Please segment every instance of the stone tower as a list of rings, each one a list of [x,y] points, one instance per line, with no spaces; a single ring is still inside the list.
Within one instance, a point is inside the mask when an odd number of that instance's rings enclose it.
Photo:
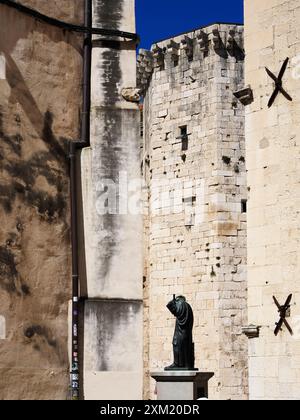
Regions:
[[[246,108],[246,142],[249,195],[248,218],[248,238],[249,338],[249,360],[250,399],[300,399],[300,308],[299,304],[300,294],[299,228],[300,224],[299,173],[300,136],[299,127],[300,105],[300,42],[299,35],[300,5],[298,1],[254,0],[245,0],[245,10],[246,82],[252,87],[254,100],[252,104]],[[291,102],[279,91],[272,106],[268,108],[268,102],[275,89],[273,79],[266,73],[266,66],[277,78],[284,63],[288,57],[288,66],[282,74],[282,88],[292,97]],[[282,306],[291,294],[290,308],[286,319],[294,334],[292,336],[285,324],[275,337],[275,328],[280,316],[273,295]]]
[[[145,271],[144,275],[145,321],[145,397],[153,396],[153,384],[148,382],[149,370],[156,370],[170,364],[172,351],[172,335],[175,321],[165,308],[173,293],[185,295],[194,309],[195,317],[194,337],[196,353],[196,365],[202,371],[215,372],[215,377],[210,383],[210,398],[233,399],[247,399],[247,340],[242,334],[242,327],[247,321],[246,290],[246,187],[244,125],[244,107],[234,94],[244,86],[244,76],[243,27],[232,24],[215,24],[154,44],[151,51],[141,50],[138,60],[138,76],[140,86],[144,93],[144,117],[143,170],[147,188],[146,192],[149,208],[145,218]]]

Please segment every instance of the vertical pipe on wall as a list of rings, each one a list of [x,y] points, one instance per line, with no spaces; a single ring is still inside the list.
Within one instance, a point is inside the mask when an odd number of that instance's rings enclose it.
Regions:
[[[92,32],[87,32],[84,37],[83,56],[83,102],[82,119],[81,138],[81,142],[84,142],[83,147],[89,146],[90,142],[90,119],[91,97],[91,75],[92,53]],[[92,29],[92,0],[85,0],[85,12],[84,23],[87,28]]]
[[[71,383],[71,394],[72,400],[79,400],[80,396],[80,385],[79,352],[79,298],[80,294],[79,285],[79,268],[78,237],[77,182],[76,159],[76,150],[90,146],[90,118],[91,96],[91,74],[92,52],[92,32],[90,31],[84,35],[83,56],[83,100],[81,124],[81,137],[80,142],[70,142],[70,183],[71,205],[72,266],[72,328]],[[84,23],[87,28],[92,29],[92,0],[85,0]]]
[[[79,317],[79,280],[78,257],[78,241],[77,218],[77,197],[76,174],[76,142],[70,142],[70,180],[71,202],[71,231],[72,253],[72,353],[71,358],[72,362],[71,371],[71,394],[72,400],[79,400],[79,353],[78,355],[79,347],[78,333]]]

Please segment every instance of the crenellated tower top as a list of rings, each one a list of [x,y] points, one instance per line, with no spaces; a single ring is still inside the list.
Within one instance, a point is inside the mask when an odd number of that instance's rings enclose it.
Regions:
[[[167,70],[178,64],[181,58],[185,58],[190,62],[204,60],[213,54],[216,54],[225,59],[232,57],[238,61],[244,61],[244,27],[240,24],[216,23],[164,40],[159,41],[152,45],[151,51],[143,49],[140,50],[137,62],[137,84],[142,93],[145,94],[153,72]]]

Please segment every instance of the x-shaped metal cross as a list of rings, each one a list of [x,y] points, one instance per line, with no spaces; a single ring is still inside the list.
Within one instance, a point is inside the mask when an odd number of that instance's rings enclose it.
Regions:
[[[290,304],[292,299],[292,293],[287,299],[284,305],[282,307],[279,303],[275,297],[273,295],[273,299],[278,309],[278,311],[280,315],[280,319],[278,323],[276,323],[276,328],[274,332],[274,333],[276,337],[281,330],[284,323],[291,335],[293,335],[293,332],[291,328],[286,319],[288,312],[290,308]]]
[[[287,58],[283,64],[279,74],[277,78],[267,67],[266,70],[267,74],[272,78],[275,83],[275,89],[268,103],[268,104],[269,109],[273,104],[276,98],[280,91],[283,94],[287,100],[291,101],[293,100],[289,94],[284,90],[282,80],[288,64],[289,60],[289,58]]]

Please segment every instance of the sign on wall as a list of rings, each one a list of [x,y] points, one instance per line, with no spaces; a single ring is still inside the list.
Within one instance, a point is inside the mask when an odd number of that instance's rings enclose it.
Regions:
[[[4,55],[0,54],[0,80],[5,80],[6,78],[6,61]]]
[[[0,315],[0,340],[2,340],[6,339],[6,321],[4,317]]]

